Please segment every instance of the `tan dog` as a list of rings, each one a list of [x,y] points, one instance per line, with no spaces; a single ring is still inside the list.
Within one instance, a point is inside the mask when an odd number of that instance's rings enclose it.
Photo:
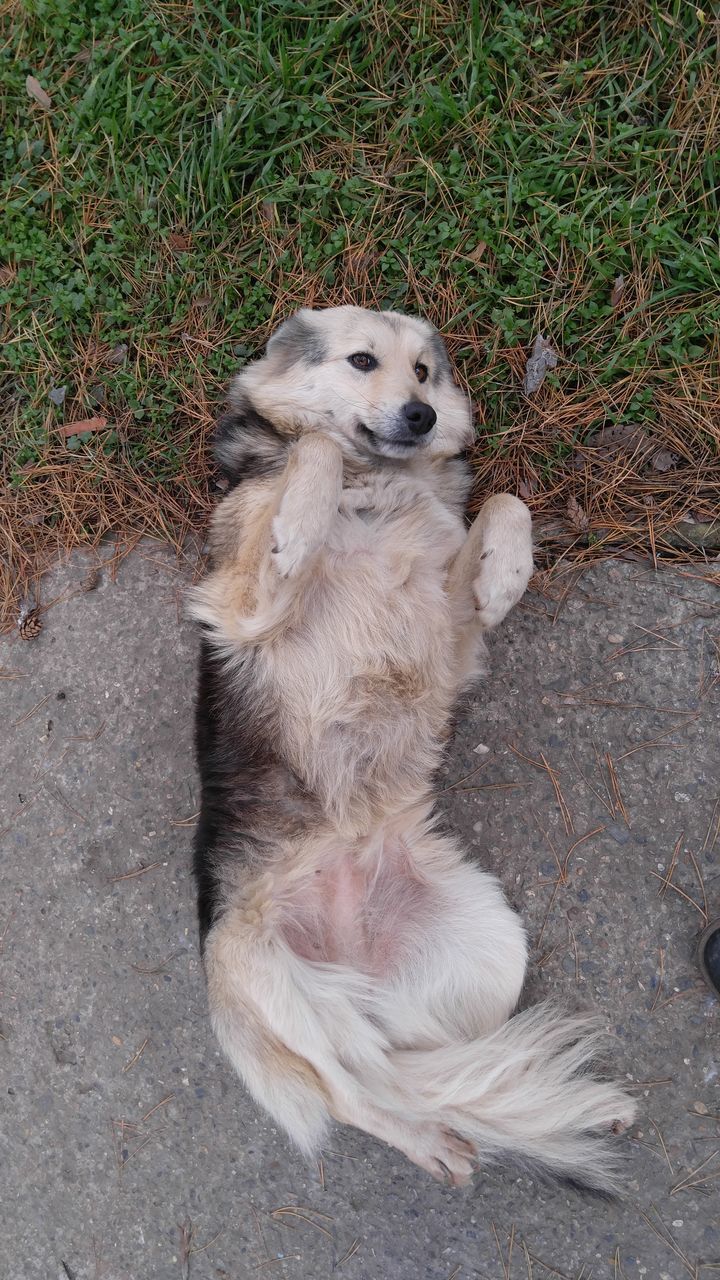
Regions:
[[[475,1164],[504,1152],[594,1188],[614,1189],[614,1157],[603,1131],[630,1122],[635,1108],[625,1093],[587,1071],[596,1040],[586,1021],[539,1007],[512,1017],[527,966],[525,931],[493,878],[465,859],[457,844],[434,828],[432,785],[457,693],[483,669],[483,635],[522,597],[532,570],[531,521],[525,505],[509,494],[490,498],[467,533],[462,519],[470,478],[462,453],[471,440],[470,405],[453,382],[444,344],[430,325],[415,318],[345,307],[320,312],[302,311],[278,330],[261,359],[237,376],[216,440],[216,455],[232,487],[215,514],[211,538],[213,572],[192,596],[192,612],[204,627],[197,728],[203,804],[194,860],[213,1027],[248,1088],[307,1154],[317,1151],[333,1118],[383,1138],[434,1175],[461,1185]]]

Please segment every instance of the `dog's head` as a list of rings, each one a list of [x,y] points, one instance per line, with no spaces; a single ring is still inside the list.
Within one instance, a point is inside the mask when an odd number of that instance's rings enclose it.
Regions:
[[[250,411],[266,420],[282,436],[294,437],[306,430],[319,430],[334,439],[348,457],[358,460],[371,457],[410,458],[424,452],[434,456],[452,456],[468,446],[472,436],[470,403],[453,381],[447,353],[439,333],[426,321],[392,312],[375,312],[350,305],[319,311],[303,309],[281,325],[269,341],[264,357],[250,365],[236,378],[231,389],[230,406],[238,416]],[[219,462],[229,464],[233,450],[232,431],[221,432],[217,444]]]

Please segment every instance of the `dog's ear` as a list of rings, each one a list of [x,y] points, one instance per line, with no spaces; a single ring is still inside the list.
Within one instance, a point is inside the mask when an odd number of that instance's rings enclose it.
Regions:
[[[444,340],[440,333],[431,325],[432,330],[429,342],[433,357],[434,370],[433,377],[434,383],[452,379],[452,369],[447,348]]]
[[[219,419],[214,439],[214,456],[219,469],[232,486],[245,479],[272,474],[285,466],[291,438],[258,413],[253,404],[253,391],[288,372],[296,364],[314,365],[327,359],[327,347],[316,320],[317,313],[305,307],[284,322],[273,334],[267,344],[264,356],[248,365],[236,378],[231,386],[227,412]]]
[[[295,364],[300,362],[310,365],[322,363],[327,357],[327,346],[314,318],[316,313],[307,308],[303,308],[288,319],[277,329],[268,342],[266,350],[266,358],[272,363],[272,372],[278,375],[282,374]]]
[[[233,487],[244,480],[273,474],[284,467],[290,440],[278,432],[270,422],[260,416],[237,388],[233,388],[228,411],[219,418],[213,440],[213,450],[216,463],[221,473]]]

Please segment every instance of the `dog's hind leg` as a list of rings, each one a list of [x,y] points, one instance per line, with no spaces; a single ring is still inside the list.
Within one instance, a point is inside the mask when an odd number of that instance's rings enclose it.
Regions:
[[[589,1019],[565,1015],[545,1005],[510,1016],[521,989],[525,960],[524,934],[519,919],[510,911],[493,879],[467,864],[446,867],[450,857],[429,862],[430,840],[424,846],[409,840],[435,910],[426,922],[418,921],[406,938],[399,940],[403,962],[392,976],[382,1017],[397,1046],[390,1056],[396,1079],[401,1082],[416,1112],[463,1134],[477,1146],[479,1160],[486,1161],[504,1153],[540,1164],[555,1174],[601,1191],[616,1191],[619,1183],[610,1130],[632,1122],[634,1101],[617,1085],[592,1069],[599,1045],[597,1030]],[[423,1012],[430,1028],[441,1024],[445,1040],[423,1033]]]
[[[462,683],[482,672],[483,633],[499,624],[525,592],[533,570],[531,519],[528,507],[509,493],[492,496],[485,502],[470,529],[463,545],[450,566],[448,587],[456,633],[458,673]]]
[[[394,1045],[430,1045],[466,1040],[492,1033],[508,1019],[518,1002],[525,975],[527,951],[526,934],[520,917],[510,908],[495,877],[462,859],[453,839],[419,829],[404,832],[399,847],[407,850],[404,864],[399,853],[392,874],[418,886],[404,892],[410,907],[393,923],[394,937],[389,943],[388,979],[383,988],[388,1006],[382,1013]],[[375,892],[390,901],[390,890],[381,871]],[[389,863],[394,842],[387,841],[383,857]],[[402,903],[402,889],[394,888],[395,902]]]
[[[309,963],[291,952],[279,934],[259,931],[233,909],[209,932],[205,954],[212,1025],[219,1041],[250,1093],[278,1122],[307,1156],[316,1155],[332,1119],[354,1126],[394,1146],[436,1178],[459,1186],[469,1181],[473,1170],[474,1146],[432,1116],[418,1115],[395,1077],[388,1052],[391,1046],[372,1011],[375,1001],[368,977],[339,965]]]

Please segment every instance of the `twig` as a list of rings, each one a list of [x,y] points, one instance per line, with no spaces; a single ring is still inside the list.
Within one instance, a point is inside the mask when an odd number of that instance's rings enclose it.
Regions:
[[[667,1164],[671,1174],[674,1175],[674,1171],[669,1156],[662,1134],[656,1122],[650,1117],[648,1117],[650,1123],[653,1127],[657,1135],[659,1141]]]
[[[445,794],[453,790],[468,780],[487,767],[490,762],[489,760],[483,760],[480,764],[464,776],[437,793],[439,795]]]
[[[145,1049],[149,1041],[149,1037],[146,1037],[142,1044],[137,1050],[133,1056],[123,1068],[123,1073],[128,1072],[137,1063]]]
[[[44,782],[40,785],[48,794],[59,800],[62,805],[72,814],[78,818],[83,824],[87,824],[88,820],[87,816],[73,806],[67,799],[57,785],[50,787],[48,783]]]
[[[610,752],[606,752],[605,757],[613,795],[613,802],[617,809],[621,814],[628,828],[630,828],[629,818],[623,800],[619,785],[617,774]]]
[[[673,883],[667,883],[659,873],[651,870],[650,874],[660,880],[686,901],[690,905],[696,909],[702,918],[703,926],[707,924],[707,917],[706,913],[698,903],[683,890]]]
[[[549,764],[545,756],[541,752],[541,760],[550,778],[563,819],[567,836],[574,833],[574,828],[570,811],[566,803],[560,787],[559,778],[556,772]]]
[[[325,1215],[311,1209],[302,1212],[300,1207],[296,1206],[282,1206],[270,1212],[271,1219],[277,1219],[281,1220],[286,1215],[296,1218],[314,1227],[332,1240],[332,1233],[320,1223],[316,1221],[308,1215],[313,1213],[326,1220],[332,1222],[333,1220],[329,1215]]]
[[[706,923],[709,917],[708,912],[708,904],[706,891],[702,874],[699,867],[697,860],[693,852],[688,847],[687,853],[692,863],[702,895],[703,901],[703,913]]]
[[[138,877],[144,875],[145,873],[162,865],[162,862],[158,860],[150,864],[138,867],[137,869],[121,874],[115,876],[109,877],[109,883],[115,883]]]
[[[29,710],[11,724],[12,729],[18,727],[31,718],[34,714],[48,703],[52,695],[48,694],[38,702]]]
[[[639,1211],[642,1218],[658,1238],[674,1253],[693,1280],[697,1280],[697,1272],[670,1232],[664,1225],[656,1209],[652,1206],[653,1211],[660,1221],[661,1232],[646,1213],[641,1208]]]
[[[360,1247],[360,1243],[357,1237],[351,1244],[342,1257],[334,1265],[333,1270],[336,1270],[357,1253]]]
[[[677,839],[673,852],[669,868],[658,895],[664,898],[668,889],[672,884],[672,878],[678,863],[679,855],[680,850],[684,836],[684,830]]]
[[[183,1223],[178,1224],[178,1228],[180,1235],[180,1259],[182,1280],[189,1280],[191,1247],[193,1232],[193,1228],[189,1218],[186,1218]]]
[[[196,824],[196,822],[201,812],[199,811],[187,818],[178,820],[174,819],[170,819],[170,825],[178,827],[192,826]]]
[[[156,1104],[147,1112],[141,1117],[140,1124],[144,1124],[156,1112],[161,1108],[170,1103],[176,1097],[175,1093],[171,1093]]]
[[[720,1149],[716,1149],[695,1169],[689,1172],[674,1185],[670,1190],[670,1194],[673,1195],[681,1191],[700,1186],[720,1178],[720,1169],[698,1180],[695,1176],[699,1173],[720,1153]]]
[[[712,842],[709,847],[712,854],[715,845],[720,834],[720,796],[715,801],[713,808],[713,812],[711,816],[702,849],[703,853],[707,851],[713,822],[715,822],[715,830]]]
[[[664,950],[661,946],[659,949],[659,976],[655,996],[650,1010],[651,1014],[654,1013],[660,996],[664,975]]]
[[[91,734],[86,734],[70,735],[67,740],[71,742],[91,743],[97,741],[105,731],[108,722],[103,721],[95,732]]]

